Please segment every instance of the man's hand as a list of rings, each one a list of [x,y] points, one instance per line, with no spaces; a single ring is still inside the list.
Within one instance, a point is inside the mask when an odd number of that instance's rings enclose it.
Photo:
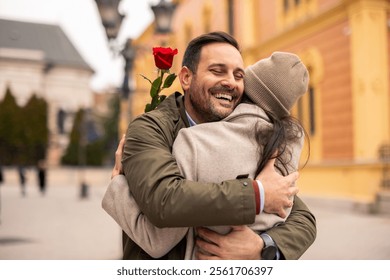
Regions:
[[[291,198],[298,193],[298,188],[295,183],[299,176],[298,172],[291,173],[287,176],[283,176],[276,172],[274,165],[275,163],[275,159],[271,159],[257,177],[256,180],[260,180],[263,185],[265,194],[264,211],[268,213],[273,213],[278,215],[283,218],[286,218],[286,213],[285,208],[292,207],[293,203]]]
[[[196,253],[196,258],[202,260],[249,260],[260,259],[260,255],[264,245],[263,241],[258,234],[257,234],[247,226],[233,226],[231,232],[226,235],[221,235],[205,228],[197,228],[198,235],[199,235],[196,241],[196,245],[198,249]]]
[[[115,153],[115,163],[114,167],[112,171],[111,179],[116,176],[116,175],[123,174],[123,170],[121,161],[122,157],[125,140],[125,135],[123,135],[118,145],[117,149]]]

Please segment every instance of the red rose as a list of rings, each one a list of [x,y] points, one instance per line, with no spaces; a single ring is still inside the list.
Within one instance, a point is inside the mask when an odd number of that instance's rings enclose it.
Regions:
[[[153,53],[156,67],[163,70],[167,70],[171,68],[172,66],[173,58],[178,52],[177,48],[173,50],[169,47],[170,48],[158,47],[154,47],[153,49]]]
[[[173,73],[170,73],[170,69],[172,66],[174,56],[178,53],[177,49],[172,50],[171,48],[155,47],[153,49],[153,54],[155,62],[155,65],[158,69],[158,77],[152,81],[152,80],[141,74],[141,76],[149,82],[151,86],[150,90],[151,102],[146,104],[144,112],[149,112],[155,109],[166,97],[166,95],[160,95],[161,91],[170,87],[176,79],[177,75]],[[169,75],[164,78],[165,74]]]

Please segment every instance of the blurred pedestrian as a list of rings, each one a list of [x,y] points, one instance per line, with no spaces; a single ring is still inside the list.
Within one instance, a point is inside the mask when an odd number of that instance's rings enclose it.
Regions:
[[[25,170],[24,166],[20,165],[18,167],[18,171],[20,183],[22,194],[22,196],[25,196],[26,194],[26,179]]]
[[[44,195],[46,190],[46,165],[44,160],[39,160],[37,166],[37,174],[39,185],[39,189],[42,195]]]

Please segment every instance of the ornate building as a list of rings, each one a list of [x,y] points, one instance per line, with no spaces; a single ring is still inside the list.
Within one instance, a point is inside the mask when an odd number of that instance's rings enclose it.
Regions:
[[[7,86],[10,88],[19,105],[23,106],[33,94],[43,98],[49,103],[48,124],[50,134],[48,156],[47,160],[49,165],[57,165],[68,142],[68,133],[71,128],[73,113],[80,108],[90,108],[93,102],[93,95],[89,85],[93,71],[80,55],[59,26],[16,21],[0,19],[0,100],[4,97]]]
[[[132,110],[135,115],[142,113],[145,103],[151,99],[148,95],[149,85],[138,73],[151,77],[155,73],[151,47],[162,44],[179,49],[179,54],[175,59],[172,72],[179,72],[181,57],[189,40],[202,33],[217,30],[223,30],[235,36],[240,42],[245,63],[249,65],[277,50],[297,53],[307,66],[311,76],[309,91],[294,109],[293,113],[304,125],[310,139],[310,160],[300,173],[299,185],[301,193],[324,197],[337,197],[354,201],[370,210],[376,210],[380,196],[389,192],[388,167],[390,152],[390,118],[389,114],[390,46],[390,1],[386,0],[239,0],[183,0],[174,2],[178,4],[173,20],[173,33],[164,37],[154,35],[152,25],[134,42],[137,48],[134,73],[135,89],[131,98]],[[172,89],[181,90],[177,80]],[[303,156],[307,155],[307,149]]]

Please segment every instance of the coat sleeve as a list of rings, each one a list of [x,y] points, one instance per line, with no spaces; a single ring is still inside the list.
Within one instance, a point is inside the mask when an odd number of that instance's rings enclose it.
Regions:
[[[131,194],[130,195],[126,178],[122,175],[116,175],[111,181],[102,200],[102,207],[118,224],[127,235],[135,242],[148,254],[154,258],[160,258],[166,254],[183,239],[189,228],[158,228],[149,222],[147,218],[143,215]]]
[[[316,221],[314,216],[301,199],[297,196],[295,196],[292,210],[285,223],[270,229],[267,232],[274,240],[285,259],[290,260],[299,259],[315,240],[316,236]]]
[[[129,125],[127,132],[122,163],[124,172],[134,198],[141,210],[153,224],[159,227],[178,227],[220,225],[240,225],[253,223],[255,218],[255,198],[251,179],[232,180],[219,183],[201,183],[184,179],[171,152],[174,135],[174,124],[171,120],[154,118],[148,114],[144,114]]]

